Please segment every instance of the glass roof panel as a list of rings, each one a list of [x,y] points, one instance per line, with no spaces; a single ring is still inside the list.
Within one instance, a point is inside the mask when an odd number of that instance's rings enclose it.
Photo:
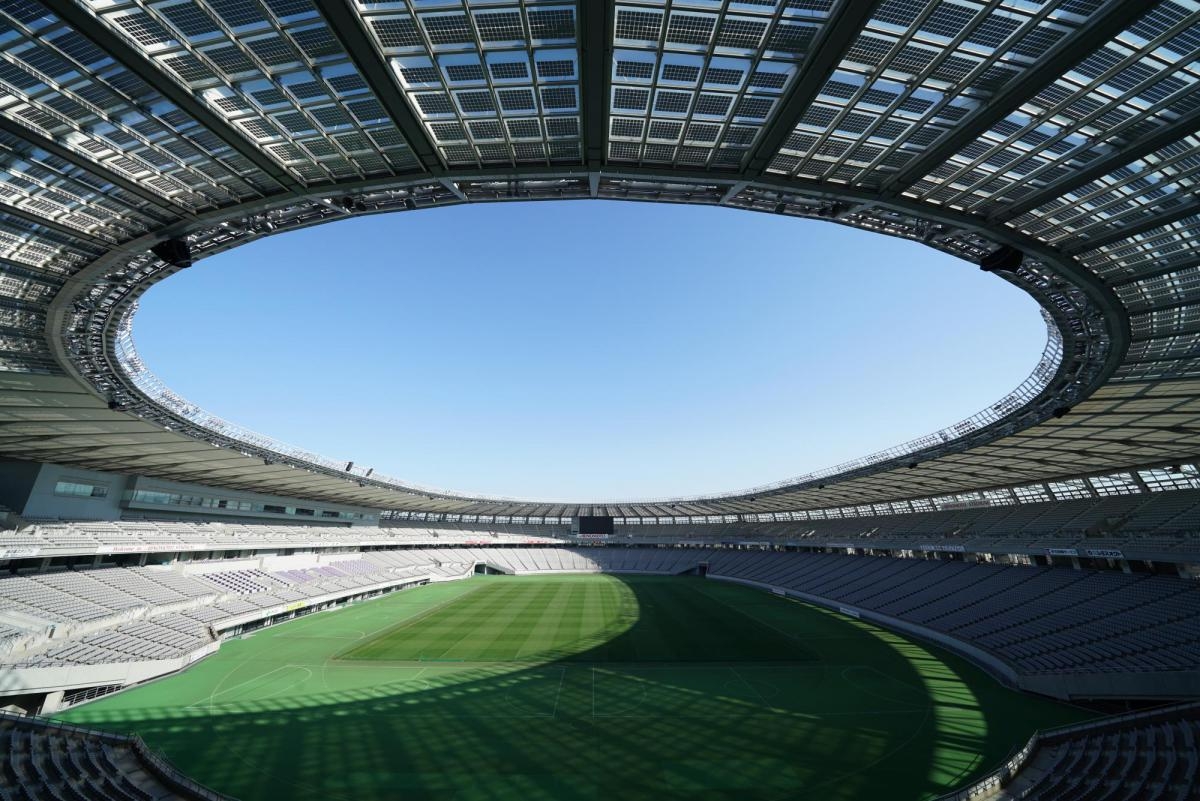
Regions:
[[[577,2],[556,2],[477,0],[457,2],[409,2],[357,3],[379,55],[389,63],[414,113],[446,163],[455,166],[578,163],[582,156],[579,45]]]
[[[164,98],[148,84],[128,71],[79,33],[63,24],[33,0],[20,6],[0,9],[0,18],[8,27],[8,34],[0,43],[0,82],[9,92],[0,103],[0,114],[71,152],[84,165],[93,164],[142,185],[146,191],[187,210],[225,205],[258,195],[270,182]],[[137,215],[129,208],[129,218],[120,221],[94,204],[87,212],[120,237],[121,230],[138,230]],[[109,200],[122,199],[135,208],[146,204],[128,194],[109,194]]]
[[[1027,196],[1097,159],[1118,150],[1122,143],[1149,134],[1200,106],[1196,91],[1200,76],[1200,65],[1195,61],[1200,42],[1194,31],[1195,20],[1180,3],[1165,3],[1061,76],[929,176],[921,198],[984,214]],[[1064,236],[1080,229],[1072,220],[1044,220],[1045,209],[1036,209],[1022,221],[1021,229],[1037,236]],[[1089,209],[1084,213],[1106,218],[1110,213]]]
[[[1076,3],[972,2],[965,0],[888,0],[879,6],[863,31],[853,41],[835,71],[770,166],[773,173],[877,188],[984,102],[995,90],[1030,68],[1045,53],[1086,21]]]
[[[617,3],[612,40],[615,49],[610,79],[608,157],[615,162],[732,170],[739,169],[782,103],[783,98],[819,36],[833,8],[834,2],[668,3],[651,0],[623,0]]]
[[[358,72],[336,36],[308,1],[219,0],[202,7],[192,0],[151,4],[137,0],[113,3],[96,0],[89,5],[101,20],[164,71],[164,80],[174,80],[227,120],[232,128],[305,183],[396,174],[412,170],[417,163],[402,135]]]

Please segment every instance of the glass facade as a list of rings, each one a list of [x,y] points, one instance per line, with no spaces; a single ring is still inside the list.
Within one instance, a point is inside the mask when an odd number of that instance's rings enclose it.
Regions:
[[[377,520],[374,514],[336,510],[325,510],[289,505],[275,504],[239,499],[224,498],[207,494],[193,494],[155,490],[138,489],[126,493],[125,501],[135,504],[146,504],[162,506],[187,507],[198,509],[223,510],[229,512],[261,513],[297,517],[318,517],[325,520],[368,522]]]
[[[108,487],[104,485],[98,485],[81,481],[57,481],[53,492],[56,496],[82,498],[103,498],[108,496]]]

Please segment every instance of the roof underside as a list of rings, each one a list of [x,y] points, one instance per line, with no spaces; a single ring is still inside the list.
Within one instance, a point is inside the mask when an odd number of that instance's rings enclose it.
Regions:
[[[0,370],[0,454],[270,493],[397,509],[550,517],[592,512],[628,516],[752,513],[896,500],[1189,459],[1200,453],[1200,204],[1194,187],[1200,167],[1200,4],[1191,0],[1112,2],[1090,0],[641,0],[558,2],[550,0],[164,0],[0,0]],[[187,238],[204,255],[277,230],[285,209],[303,210],[302,225],[350,215],[460,203],[555,197],[598,197],[704,203],[837,221],[912,238],[967,257],[983,246],[1014,246],[1087,294],[1105,335],[1070,330],[1080,319],[1056,318],[1068,345],[1058,377],[1092,358],[1098,369],[1065,416],[988,429],[980,437],[824,477],[726,497],[636,504],[557,504],[491,500],[405,489],[298,460],[264,458],[264,453],[115,409],[90,370],[117,372],[119,308],[144,291],[128,265],[154,272],[145,251],[165,238]],[[222,222],[233,232],[223,245],[209,233]],[[101,319],[104,331],[83,328],[83,319]],[[1102,356],[1082,349],[1102,338]]]

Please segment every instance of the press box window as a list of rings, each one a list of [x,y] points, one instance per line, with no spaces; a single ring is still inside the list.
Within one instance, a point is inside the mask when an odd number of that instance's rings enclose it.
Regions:
[[[133,500],[137,502],[159,504],[168,504],[172,503],[172,497],[170,493],[145,490],[138,490],[133,493]]]
[[[60,481],[55,484],[54,494],[58,496],[77,497],[89,497],[100,498],[107,497],[109,487],[76,482]]]

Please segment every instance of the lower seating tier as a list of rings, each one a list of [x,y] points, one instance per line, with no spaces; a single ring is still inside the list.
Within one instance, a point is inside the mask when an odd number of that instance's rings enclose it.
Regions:
[[[510,573],[590,571],[678,574],[706,565],[709,576],[737,579],[802,593],[915,624],[988,652],[1022,675],[1200,671],[1200,586],[1194,581],[1159,575],[809,552],[689,548],[452,547],[403,549],[248,559],[183,562],[170,567],[108,568],[2,577],[0,591],[11,614],[0,611],[0,663],[31,667],[177,658],[213,642],[213,626],[321,598],[346,595],[381,586],[465,577],[479,564]]]

